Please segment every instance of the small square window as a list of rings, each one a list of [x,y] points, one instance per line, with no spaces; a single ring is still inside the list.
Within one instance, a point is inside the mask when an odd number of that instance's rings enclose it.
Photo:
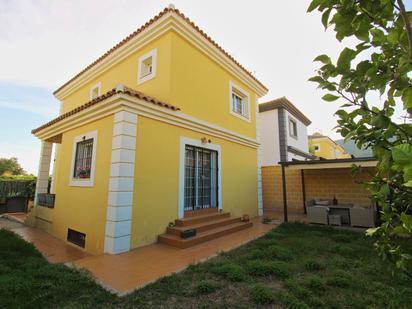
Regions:
[[[101,91],[101,83],[99,83],[97,84],[90,89],[90,99],[92,100],[98,97],[99,95],[100,97]]]
[[[156,75],[157,50],[155,49],[147,53],[139,58],[138,69],[138,84],[142,83],[155,77]]]
[[[295,138],[297,138],[298,135],[297,130],[297,124],[295,120],[290,118],[289,119],[289,132],[290,136],[291,136]]]
[[[320,149],[320,145],[314,145],[314,149],[315,151],[319,151]]]
[[[230,83],[230,111],[232,114],[241,118],[248,121],[250,120],[249,109],[249,95],[245,91],[238,87]]]

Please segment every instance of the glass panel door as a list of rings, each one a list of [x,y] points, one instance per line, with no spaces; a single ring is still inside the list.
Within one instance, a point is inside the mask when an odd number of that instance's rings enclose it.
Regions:
[[[185,211],[209,208],[218,208],[218,179],[217,152],[215,151],[203,148],[186,145],[185,154]]]

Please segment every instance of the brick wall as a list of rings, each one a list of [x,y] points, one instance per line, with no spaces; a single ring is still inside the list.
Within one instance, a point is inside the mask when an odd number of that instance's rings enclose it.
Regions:
[[[358,206],[370,206],[371,202],[369,198],[370,193],[358,182],[368,180],[369,175],[366,171],[359,173],[354,179],[350,174],[350,168],[341,168],[339,169],[330,169],[304,170],[305,185],[306,191],[306,201],[318,197],[324,199],[333,199],[334,194],[340,203],[351,203]],[[262,168],[263,207],[266,211],[271,210],[279,212],[283,211],[283,202],[281,166],[267,166]],[[301,181],[301,170],[288,170],[286,167],[286,179],[287,193],[288,209],[291,213],[295,212],[299,213],[303,212],[303,197]],[[368,168],[370,173],[374,168]]]

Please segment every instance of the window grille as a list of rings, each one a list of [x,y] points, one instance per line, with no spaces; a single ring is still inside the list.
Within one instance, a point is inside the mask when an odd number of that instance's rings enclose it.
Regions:
[[[79,179],[89,179],[91,174],[91,169],[93,149],[93,138],[77,142],[76,149],[75,162],[74,166],[73,177]]]

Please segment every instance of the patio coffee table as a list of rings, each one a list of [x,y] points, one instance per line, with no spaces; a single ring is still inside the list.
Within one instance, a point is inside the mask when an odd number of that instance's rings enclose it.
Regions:
[[[353,207],[353,204],[339,204],[335,205],[330,205],[326,206],[330,209],[330,212],[329,213],[333,215],[340,215],[342,219],[342,224],[346,225],[350,225],[350,211],[349,209]]]

